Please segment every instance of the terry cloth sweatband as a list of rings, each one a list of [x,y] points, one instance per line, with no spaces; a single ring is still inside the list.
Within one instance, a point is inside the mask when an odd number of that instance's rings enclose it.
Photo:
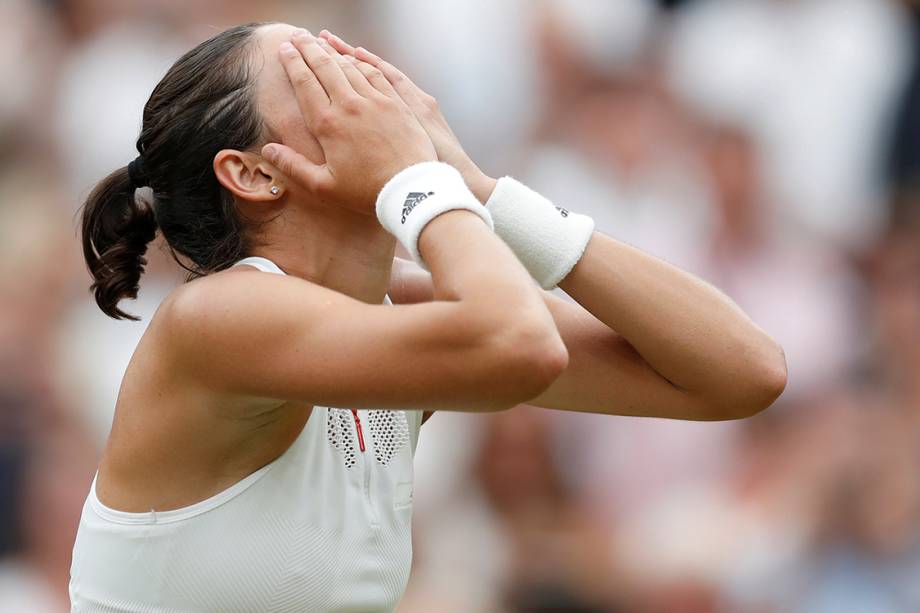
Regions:
[[[496,234],[501,237],[543,289],[552,289],[572,270],[582,256],[593,233],[595,224],[592,218],[553,205],[551,201],[511,177],[500,178],[485,206],[492,216]]]
[[[471,211],[480,217],[492,231],[493,224],[490,214],[471,192],[458,171],[446,163],[431,161],[413,165],[399,172],[388,181],[381,190],[376,200],[376,213],[381,225],[398,239],[418,264],[427,269],[418,251],[418,239],[425,226],[436,217],[448,211],[461,209]]]

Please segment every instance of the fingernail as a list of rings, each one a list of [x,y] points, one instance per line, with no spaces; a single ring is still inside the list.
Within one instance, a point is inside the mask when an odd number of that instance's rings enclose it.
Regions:
[[[294,38],[309,38],[312,36],[308,30],[301,28],[299,28],[294,31]]]
[[[280,44],[280,50],[282,53],[291,55],[297,53],[295,47],[289,42],[286,41]]]
[[[263,147],[262,151],[262,155],[270,161],[274,162],[277,158],[279,153],[278,148],[270,144]]]

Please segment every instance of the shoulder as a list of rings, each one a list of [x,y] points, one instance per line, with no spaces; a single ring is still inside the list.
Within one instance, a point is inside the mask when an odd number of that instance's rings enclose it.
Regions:
[[[310,300],[320,288],[301,279],[263,272],[252,268],[242,267],[215,273],[189,281],[172,291],[164,300],[151,323],[159,337],[169,346],[179,349],[185,356],[218,350],[221,346],[234,339],[244,340],[254,334],[264,334],[285,324],[282,320],[290,312],[282,305],[295,301],[302,305],[301,316],[308,317]]]
[[[197,278],[178,287],[166,297],[158,310],[156,318],[170,327],[188,327],[223,316],[260,299],[262,294],[251,291],[252,288],[265,289],[273,285],[271,277],[277,276],[250,268],[240,267],[219,272]]]
[[[305,332],[322,320],[324,304],[335,302],[330,290],[296,277],[268,273],[250,268],[239,267],[194,279],[173,290],[161,304],[149,327],[149,347],[169,374],[172,380],[181,381],[216,392],[253,397],[269,397],[264,394],[257,394],[243,384],[246,377],[265,377],[260,373],[273,362],[274,356],[284,356],[289,359],[304,347]]]

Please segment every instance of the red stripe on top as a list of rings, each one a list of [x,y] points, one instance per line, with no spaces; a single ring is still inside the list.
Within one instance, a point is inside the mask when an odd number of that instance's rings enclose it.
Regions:
[[[365,443],[361,423],[358,414],[357,409],[351,409],[354,419],[359,443],[360,451],[365,453]]]

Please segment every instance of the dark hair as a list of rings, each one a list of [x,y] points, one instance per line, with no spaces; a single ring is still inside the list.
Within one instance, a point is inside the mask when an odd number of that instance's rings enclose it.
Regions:
[[[159,228],[174,259],[194,277],[229,267],[247,253],[250,241],[231,194],[219,184],[213,170],[214,155],[226,148],[245,150],[255,145],[264,132],[253,94],[253,71],[250,59],[254,31],[263,24],[253,23],[231,28],[204,42],[180,58],[157,85],[144,108],[142,128],[136,146],[140,155],[143,183],[152,188],[153,200],[148,202],[136,197],[138,165],[132,167],[135,176],[130,176],[128,166],[117,170],[98,183],[82,206],[82,236],[84,257],[94,280],[90,288],[101,310],[113,318],[138,319],[117,307],[122,298],[137,298],[140,277],[147,262],[144,254]],[[191,263],[185,264],[177,253]]]

